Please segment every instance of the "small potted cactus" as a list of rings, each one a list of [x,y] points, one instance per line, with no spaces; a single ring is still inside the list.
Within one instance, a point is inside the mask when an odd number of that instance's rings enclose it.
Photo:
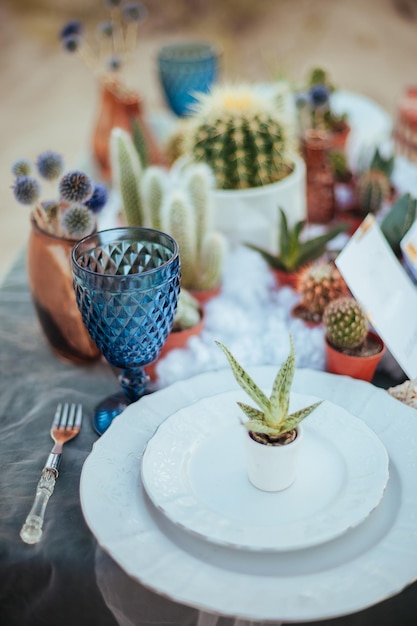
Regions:
[[[319,260],[318,262],[312,263],[300,270],[298,277],[297,288],[297,292],[300,293],[301,299],[299,303],[293,307],[292,312],[293,316],[303,320],[308,326],[313,326],[321,323],[324,310],[328,304],[334,300],[350,294],[349,290],[345,281],[340,272],[332,261]]]
[[[279,226],[279,205],[285,210],[291,224],[305,217],[305,166],[303,160],[294,148],[296,140],[290,135],[291,121],[286,119],[272,99],[250,85],[218,85],[208,94],[201,95],[184,129],[183,136],[183,163],[205,163],[213,169],[217,187],[214,193],[214,227],[226,235],[234,245],[247,241],[274,251],[276,244],[273,233]]]
[[[377,334],[370,330],[368,320],[365,312],[359,303],[352,296],[346,296],[333,301],[325,309],[323,315],[323,324],[325,331],[325,344],[327,363],[327,372],[346,375],[371,382],[377,366],[385,351],[385,344]]]
[[[32,300],[43,331],[54,353],[63,359],[78,363],[87,363],[100,357],[100,352],[90,338],[79,313],[72,284],[70,253],[75,242],[95,229],[97,216],[107,202],[107,190],[101,183],[94,184],[88,175],[78,170],[72,170],[64,173],[64,161],[58,153],[49,150],[40,154],[35,164],[25,159],[19,159],[11,166],[14,177],[13,193],[17,201],[31,207],[31,226],[27,254],[27,268]],[[41,201],[41,185],[38,178],[53,189],[54,199]]]
[[[290,334],[290,354],[277,373],[269,399],[265,394],[236,360],[227,347],[220,342],[216,342],[228,359],[233,374],[237,382],[259,408],[255,408],[243,402],[236,403],[248,419],[242,423],[247,432],[245,439],[248,477],[251,483],[260,490],[271,492],[284,490],[292,485],[297,476],[297,461],[303,433],[301,422],[313,412],[321,403],[320,401],[291,413],[290,408],[290,393],[295,370],[295,351],[293,341]]]
[[[111,142],[113,169],[115,176],[115,185],[120,191],[124,211],[128,224],[147,226],[169,233],[178,242],[181,260],[181,286],[189,291],[203,304],[220,291],[224,260],[226,252],[226,239],[222,234],[211,229],[213,198],[213,178],[211,170],[204,164],[194,164],[186,169],[169,172],[161,167],[151,166],[147,168],[142,167],[130,136],[122,129],[113,129]]]
[[[174,319],[173,327],[162,349],[157,361],[146,367],[146,371],[152,381],[157,380],[157,366],[160,360],[163,359],[171,350],[184,348],[192,337],[200,335],[204,325],[204,311],[199,302],[185,289],[181,289],[178,301],[176,313]]]
[[[326,251],[326,247],[328,243],[347,228],[345,225],[338,225],[331,228],[321,235],[308,239],[303,238],[303,232],[305,224],[303,220],[296,223],[293,228],[289,227],[286,215],[282,209],[280,211],[280,227],[278,235],[279,244],[278,248],[279,250],[278,254],[273,254],[268,251],[250,243],[245,245],[251,249],[257,252],[262,256],[276,276],[280,286],[289,286],[295,289],[298,283],[298,275],[300,270],[306,265],[324,255]]]

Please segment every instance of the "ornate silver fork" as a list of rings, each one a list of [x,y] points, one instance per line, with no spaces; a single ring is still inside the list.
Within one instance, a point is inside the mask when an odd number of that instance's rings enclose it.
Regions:
[[[20,532],[20,537],[25,543],[32,544],[38,543],[42,535],[42,528],[46,507],[50,497],[52,495],[57,477],[62,454],[63,445],[67,442],[75,437],[80,431],[82,419],[82,405],[70,404],[67,403],[63,404],[58,404],[52,424],[50,432],[54,445],[48,457],[41,474],[41,477],[37,485],[35,500],[23,526]]]

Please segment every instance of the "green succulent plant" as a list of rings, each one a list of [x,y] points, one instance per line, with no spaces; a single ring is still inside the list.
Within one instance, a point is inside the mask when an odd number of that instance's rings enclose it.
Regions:
[[[233,374],[238,383],[259,408],[253,407],[245,403],[239,402],[237,404],[249,420],[242,423],[245,427],[251,433],[256,440],[267,445],[289,442],[293,439],[288,436],[298,425],[302,421],[316,409],[321,403],[320,401],[292,413],[289,413],[290,393],[295,371],[295,351],[292,337],[290,334],[290,354],[279,370],[273,383],[271,396],[269,398],[236,360],[227,347],[220,342],[215,343],[221,348],[228,360]]]
[[[201,310],[198,301],[185,289],[181,289],[178,301],[177,310],[174,317],[173,330],[174,332],[191,328],[197,325],[201,319]]]
[[[140,158],[130,134],[121,128],[116,127],[112,129],[110,141],[111,168],[113,176],[113,184],[119,191],[121,196],[123,207],[128,226],[147,226],[144,210],[141,192],[141,181],[143,174],[143,169]]]
[[[354,350],[363,345],[368,334],[369,326],[366,314],[362,307],[353,297],[347,296],[333,301],[325,308],[323,316],[323,325],[326,333],[327,341],[336,348]]]
[[[338,225],[333,227],[323,234],[305,241],[301,237],[304,225],[304,221],[300,221],[295,224],[293,228],[289,227],[287,218],[284,211],[280,209],[279,252],[275,255],[253,244],[246,244],[247,247],[261,254],[261,255],[271,268],[281,270],[285,272],[294,272],[307,263],[316,260],[325,253],[327,243],[339,234],[347,230],[348,226],[344,224]]]
[[[220,286],[226,249],[225,237],[219,232],[210,230],[211,214],[211,191],[213,187],[213,177],[209,168],[203,164],[192,164],[180,173],[180,178],[175,185],[170,185],[166,175],[161,168],[151,167],[146,171],[143,182],[143,198],[149,214],[152,227],[159,228],[173,236],[179,246],[181,262],[181,284],[183,288],[198,290],[211,289]]]
[[[361,173],[358,178],[356,189],[358,204],[360,211],[365,214],[369,212],[376,214],[381,208],[384,202],[388,200],[391,190],[389,179],[385,173],[377,169],[371,169]]]
[[[244,85],[236,86],[217,86],[208,94],[201,95],[195,111],[184,131],[184,153],[194,161],[207,163],[213,170],[218,188],[223,189],[246,189],[265,185],[278,181],[292,172],[293,165],[288,153],[289,148],[284,126],[275,108],[252,88]]]
[[[394,202],[390,209],[381,222],[380,227],[391,248],[396,255],[401,253],[400,242],[415,221],[417,214],[417,200],[408,193],[402,195],[399,199]]]

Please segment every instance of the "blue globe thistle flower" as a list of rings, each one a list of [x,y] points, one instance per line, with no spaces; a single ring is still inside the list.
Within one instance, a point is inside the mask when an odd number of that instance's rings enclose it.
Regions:
[[[61,30],[58,37],[62,40],[68,37],[73,36],[81,36],[83,32],[83,26],[81,22],[75,20],[71,20],[66,23]]]
[[[133,2],[126,4],[123,8],[122,13],[123,17],[126,21],[133,22],[139,22],[144,21],[147,16],[148,11],[145,5],[140,2]]]
[[[96,183],[94,187],[93,193],[89,200],[86,201],[85,204],[95,215],[100,212],[106,204],[108,196],[107,189],[104,185],[100,183]]]
[[[39,182],[35,179],[26,175],[18,176],[13,187],[13,192],[16,199],[19,203],[27,205],[31,205],[37,202],[40,198],[41,188]]]
[[[327,104],[329,100],[330,93],[329,89],[326,85],[320,84],[316,84],[311,87],[309,91],[310,100],[313,107],[316,108],[321,107]]]
[[[62,47],[65,52],[74,53],[78,50],[81,44],[81,39],[79,36],[75,35],[70,35],[62,40]]]
[[[89,209],[84,204],[75,204],[66,210],[61,217],[61,226],[62,230],[66,236],[72,239],[80,238],[91,233],[95,225],[95,221],[93,216]]]
[[[112,56],[107,62],[107,66],[110,71],[116,71],[120,69],[122,65],[122,60],[120,57],[116,56]]]
[[[114,30],[114,26],[112,22],[110,21],[105,21],[98,24],[97,31],[99,36],[104,36],[102,37],[110,38],[113,36]]]
[[[61,174],[63,170],[64,165],[62,157],[57,153],[49,150],[45,151],[39,155],[36,163],[38,171],[40,176],[48,180],[54,180],[58,178]]]
[[[75,170],[70,172],[69,172],[62,177],[59,183],[59,191],[62,198],[69,202],[83,202],[89,199],[93,192],[93,186],[90,178],[85,173]]]
[[[32,170],[32,166],[31,162],[27,159],[22,158],[15,161],[12,165],[11,170],[14,176],[18,177],[19,176],[28,176]]]

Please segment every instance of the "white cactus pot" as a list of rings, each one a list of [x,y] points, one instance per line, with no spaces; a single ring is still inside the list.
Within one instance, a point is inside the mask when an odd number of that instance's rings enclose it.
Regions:
[[[290,226],[306,217],[306,169],[304,160],[297,155],[294,160],[294,169],[290,175],[273,184],[242,190],[222,190],[216,189],[213,193],[213,228],[226,236],[232,247],[240,244],[249,243],[263,248],[273,253],[277,253],[280,218],[279,208],[283,208]]]
[[[300,424],[297,428],[297,436],[291,443],[279,446],[270,446],[262,444],[252,439],[249,433],[245,433],[245,446],[247,469],[248,476],[251,483],[257,488],[263,491],[272,492],[283,491],[292,485],[296,479],[297,473],[299,453],[303,437],[303,429]]]

